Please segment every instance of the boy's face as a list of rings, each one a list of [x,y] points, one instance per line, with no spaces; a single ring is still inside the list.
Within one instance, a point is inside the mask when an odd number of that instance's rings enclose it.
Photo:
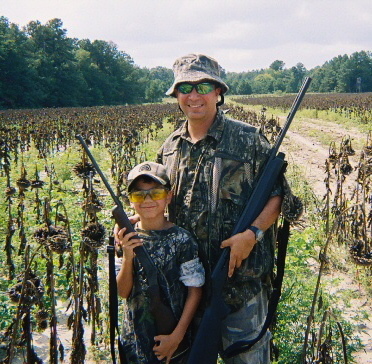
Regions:
[[[131,201],[131,207],[134,208],[142,220],[145,219],[153,219],[160,216],[164,216],[164,212],[167,206],[170,202],[172,197],[172,192],[168,190],[164,197],[165,198],[153,200],[149,194],[147,194],[144,201],[140,202],[135,202]],[[140,179],[135,183],[135,185],[131,192],[138,191],[147,191],[151,189],[165,189],[160,183],[153,181],[146,182]]]

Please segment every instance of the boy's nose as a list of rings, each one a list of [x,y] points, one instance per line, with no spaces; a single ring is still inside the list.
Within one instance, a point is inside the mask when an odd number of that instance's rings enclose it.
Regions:
[[[145,197],[144,201],[146,201],[148,198],[152,201],[151,195],[149,194],[148,193]]]

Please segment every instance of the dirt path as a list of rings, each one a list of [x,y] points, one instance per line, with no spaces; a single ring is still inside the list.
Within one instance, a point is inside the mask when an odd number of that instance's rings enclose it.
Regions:
[[[366,142],[367,134],[359,132],[355,127],[346,132],[340,125],[322,120],[314,119],[303,119],[288,133],[283,143],[282,149],[285,153],[288,161],[300,167],[304,177],[312,187],[316,196],[321,200],[326,192],[324,180],[326,176],[325,171],[325,162],[329,155],[329,145],[333,141],[338,149],[342,139],[350,137],[356,154],[348,158],[353,167],[358,163],[360,152]],[[368,317],[372,311],[372,298],[367,295],[354,276],[355,267],[350,267],[345,251],[344,257],[340,257],[339,266],[343,266],[343,270],[332,270],[322,275],[322,281],[332,295],[337,298],[338,306],[342,311],[345,318],[352,321],[357,327],[357,334],[366,348],[357,353],[354,358],[355,362],[361,364],[372,363],[372,317]],[[351,193],[355,186],[356,170],[348,178],[348,182],[345,186],[345,193]]]
[[[332,122],[316,119],[302,119],[297,121],[295,120],[291,126],[283,143],[282,149],[286,154],[288,161],[292,162],[301,168],[306,179],[313,188],[315,194],[321,199],[326,192],[324,180],[326,176],[325,171],[325,162],[329,155],[331,142],[333,142],[338,150],[343,139],[350,138],[352,147],[356,151],[355,155],[349,157],[350,163],[355,167],[358,163],[361,149],[366,144],[367,135],[361,132],[356,128],[352,128],[346,131],[342,126]],[[346,187],[349,192],[353,191],[356,174],[355,169],[347,179]]]

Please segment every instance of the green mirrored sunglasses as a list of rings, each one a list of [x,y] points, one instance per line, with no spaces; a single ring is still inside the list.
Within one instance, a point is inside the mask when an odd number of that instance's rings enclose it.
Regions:
[[[215,84],[209,82],[205,82],[194,84],[188,83],[184,82],[186,83],[181,83],[177,85],[177,89],[183,94],[187,94],[191,93],[194,88],[196,89],[197,93],[204,95],[209,93],[215,89]]]

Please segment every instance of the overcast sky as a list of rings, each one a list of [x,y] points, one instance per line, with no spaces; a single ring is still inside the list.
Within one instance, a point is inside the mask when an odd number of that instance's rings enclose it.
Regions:
[[[129,54],[137,65],[150,68],[160,66],[171,68],[175,58],[190,53],[204,53],[216,58],[226,71],[235,72],[247,71],[269,67],[274,60],[282,60],[288,69],[300,62],[308,69],[318,66],[338,55],[349,54],[363,50],[372,52],[372,0],[182,0],[7,0],[0,0],[0,14],[21,27],[33,20],[38,20],[43,24],[54,18],[61,18],[68,37],[83,39],[113,41],[119,49]]]

